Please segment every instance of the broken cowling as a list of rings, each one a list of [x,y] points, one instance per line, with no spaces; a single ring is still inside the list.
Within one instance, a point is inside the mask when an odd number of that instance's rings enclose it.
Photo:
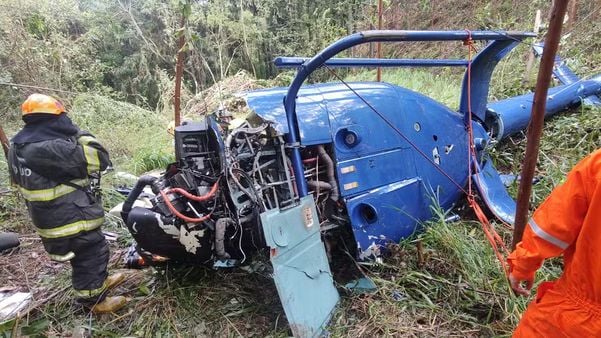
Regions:
[[[151,263],[167,260],[197,264],[209,264],[216,259],[233,258],[243,255],[238,245],[240,230],[230,216],[222,190],[228,188],[221,178],[225,164],[223,142],[220,128],[214,117],[208,117],[204,120],[197,122],[187,122],[175,129],[175,143],[176,163],[170,164],[162,177],[142,176],[129,194],[123,206],[121,215],[137,244],[138,253]],[[152,208],[132,207],[146,186],[150,186],[154,195],[151,199]]]

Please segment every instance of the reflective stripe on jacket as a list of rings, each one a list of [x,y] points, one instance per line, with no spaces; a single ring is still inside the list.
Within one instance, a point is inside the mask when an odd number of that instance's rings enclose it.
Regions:
[[[12,182],[16,185],[26,201],[30,216],[40,237],[49,239],[69,237],[84,231],[89,231],[97,228],[102,225],[104,213],[101,203],[91,199],[90,193],[85,191],[89,185],[89,175],[107,168],[110,163],[108,153],[92,135],[85,133],[80,133],[72,138],[46,140],[38,142],[19,144],[13,144],[10,149],[9,158],[10,173]]]

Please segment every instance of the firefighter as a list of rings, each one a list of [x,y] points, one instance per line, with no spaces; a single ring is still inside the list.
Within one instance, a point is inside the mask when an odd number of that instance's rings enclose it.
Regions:
[[[104,212],[99,193],[100,172],[106,169],[110,164],[109,155],[100,143],[89,133],[81,130],[69,119],[62,104],[50,96],[32,93],[22,105],[22,115],[25,125],[12,139],[8,158],[12,184],[17,186],[25,201],[32,221],[50,258],[59,262],[70,262],[72,269],[72,283],[77,300],[95,313],[113,312],[125,305],[127,299],[123,296],[107,297],[105,292],[125,279],[123,274],[116,274],[108,277],[107,268],[109,257],[108,245],[100,228],[104,220]]]
[[[513,290],[519,295],[528,295],[533,283],[536,270],[541,267],[544,259],[564,255],[564,272],[557,281],[540,283],[536,297],[527,309],[514,333],[514,337],[601,337],[601,164],[601,148],[578,163],[568,175],[565,183],[557,187],[535,212],[532,218],[527,224],[522,240],[508,258],[510,269],[510,283]]]

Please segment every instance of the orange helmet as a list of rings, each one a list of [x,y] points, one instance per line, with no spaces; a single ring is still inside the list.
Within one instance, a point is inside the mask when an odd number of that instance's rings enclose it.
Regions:
[[[25,115],[38,113],[42,113],[58,115],[66,111],[62,103],[50,96],[36,93],[29,96],[22,105],[22,114]]]

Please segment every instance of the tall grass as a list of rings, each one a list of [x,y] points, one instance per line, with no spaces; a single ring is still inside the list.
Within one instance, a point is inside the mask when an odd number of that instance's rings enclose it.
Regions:
[[[398,85],[426,95],[442,103],[455,110],[458,108],[463,69],[440,69],[432,70],[414,69],[398,68],[396,69],[383,69],[382,74],[382,81]],[[346,77],[345,81],[374,81],[376,78],[376,70],[354,73]]]
[[[128,103],[117,101],[99,95],[81,94],[74,99],[71,114],[72,118],[81,128],[89,130],[102,142],[109,151],[118,169],[129,171],[137,174],[154,169],[163,167],[168,163],[173,161],[172,137],[167,133],[168,118]]]

